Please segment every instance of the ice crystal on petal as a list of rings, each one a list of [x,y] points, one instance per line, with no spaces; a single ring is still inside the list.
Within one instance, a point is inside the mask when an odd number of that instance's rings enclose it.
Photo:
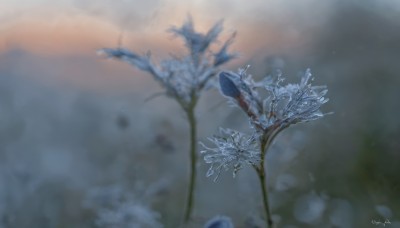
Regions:
[[[211,165],[207,173],[207,177],[214,175],[216,175],[214,181],[217,180],[222,170],[226,170],[232,169],[234,178],[244,164],[251,165],[256,165],[260,160],[260,155],[258,142],[254,136],[250,136],[240,132],[233,130],[220,128],[220,136],[216,136],[208,138],[216,147],[212,148],[208,147],[201,143],[205,150],[200,152],[205,154],[204,159],[205,162]]]

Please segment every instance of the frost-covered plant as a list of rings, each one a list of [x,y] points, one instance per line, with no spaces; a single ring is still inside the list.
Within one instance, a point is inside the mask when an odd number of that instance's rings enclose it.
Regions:
[[[227,169],[232,168],[234,176],[243,164],[249,164],[256,170],[261,184],[264,206],[268,225],[271,228],[273,223],[268,203],[266,180],[265,158],[269,147],[279,132],[294,124],[318,119],[326,115],[320,111],[320,107],[329,100],[325,97],[328,91],[326,86],[312,86],[310,81],[314,80],[308,68],[298,84],[282,84],[284,80],[280,72],[275,79],[270,76],[265,78],[259,82],[255,82],[250,75],[246,74],[247,69],[240,69],[238,73],[228,72],[224,72],[220,73],[219,78],[221,93],[228,98],[230,102],[241,109],[247,114],[253,133],[249,135],[233,130],[221,130],[221,136],[215,136],[208,139],[216,146],[212,148],[202,145],[205,149],[200,152],[205,154],[204,158],[205,162],[211,165],[207,173],[207,177],[216,174],[217,178],[222,169]],[[258,90],[265,90],[267,97],[262,97]]]
[[[196,147],[197,142],[196,137],[196,126],[195,107],[202,92],[210,87],[212,79],[217,75],[219,66],[233,59],[237,55],[228,52],[228,48],[232,43],[235,36],[235,33],[227,40],[223,44],[221,48],[215,53],[210,50],[210,46],[217,41],[218,36],[223,31],[222,21],[215,24],[207,33],[203,34],[195,31],[191,17],[180,27],[173,27],[168,30],[175,35],[183,38],[187,51],[187,55],[180,57],[173,56],[169,59],[163,60],[159,64],[155,64],[151,59],[150,53],[142,55],[135,53],[123,48],[104,48],[99,51],[109,57],[124,61],[152,75],[155,80],[159,82],[166,91],[166,95],[176,100],[185,112],[187,116],[190,127],[190,151],[191,171],[189,185],[187,204],[185,214],[186,223],[190,218],[194,202],[194,193],[196,174],[196,164],[197,160]]]
[[[122,202],[113,208],[102,209],[98,213],[98,217],[96,220],[96,224],[98,227],[117,228],[123,227],[132,228],[163,227],[157,220],[159,219],[160,215],[156,212],[155,212],[144,206],[139,204],[135,204],[131,202]]]
[[[162,228],[163,226],[159,221],[160,217],[161,217],[159,213],[152,210],[149,205],[138,197],[128,192],[120,186],[100,187],[91,189],[88,193],[84,205],[86,208],[94,210],[96,216],[95,223],[97,227],[118,228],[122,227],[133,228]]]
[[[210,148],[202,143],[201,144],[209,153],[206,155],[204,157],[205,162],[211,164],[206,176],[211,176],[215,174],[215,181],[218,179],[219,175],[223,169],[228,170],[233,168],[233,176],[235,177],[237,172],[242,168],[243,164],[255,165],[260,162],[260,155],[259,148],[255,145],[256,138],[253,136],[249,136],[237,131],[230,129],[226,129],[220,128],[220,132],[221,136],[217,136],[208,139],[218,147],[214,148]],[[220,150],[220,148],[224,148],[224,150]]]

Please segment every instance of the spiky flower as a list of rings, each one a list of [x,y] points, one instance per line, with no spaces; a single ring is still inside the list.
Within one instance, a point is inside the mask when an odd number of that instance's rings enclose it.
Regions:
[[[183,38],[187,50],[187,54],[181,57],[172,55],[172,57],[157,64],[152,62],[150,52],[140,55],[123,48],[106,48],[99,50],[100,54],[126,62],[152,75],[155,80],[159,82],[166,91],[166,95],[176,100],[187,115],[187,119],[190,127],[190,180],[188,190],[188,199],[184,219],[187,223],[190,218],[194,203],[194,193],[196,174],[196,169],[197,155],[196,148],[197,142],[196,135],[197,133],[195,109],[201,93],[213,85],[213,80],[219,71],[220,66],[236,57],[236,53],[228,53],[228,48],[232,43],[235,36],[235,33],[223,43],[222,47],[215,53],[211,50],[211,44],[217,42],[218,37],[223,29],[221,21],[217,23],[205,34],[201,33],[195,31],[192,19],[189,17],[187,21],[180,27],[173,27],[168,30],[176,36]]]
[[[267,77],[260,82],[255,82],[250,75],[245,74],[248,67],[244,69],[240,69],[238,73],[228,72],[221,72],[219,78],[221,93],[225,96],[235,105],[240,108],[247,114],[250,124],[253,129],[253,135],[249,137],[243,134],[233,130],[220,132],[225,136],[217,136],[209,139],[216,145],[216,148],[209,148],[205,146],[207,152],[212,153],[203,157],[206,163],[212,163],[207,175],[208,176],[212,175],[216,170],[219,174],[222,168],[228,169],[233,166],[234,176],[244,163],[250,164],[256,171],[260,181],[261,189],[265,211],[265,216],[268,227],[273,227],[273,222],[268,201],[268,192],[266,184],[265,163],[265,159],[268,149],[279,132],[293,124],[315,120],[325,115],[320,111],[320,107],[329,100],[325,97],[328,91],[325,86],[312,86],[310,82],[312,76],[308,68],[298,84],[293,84],[281,85],[284,80],[279,71],[276,80],[271,77]],[[265,89],[264,93],[259,93],[259,89]],[[267,94],[265,98],[261,98],[260,94]]]
[[[246,69],[240,69],[238,73],[228,72],[221,72],[219,78],[221,93],[225,96],[235,105],[243,110],[249,118],[250,125],[255,130],[251,137],[237,131],[229,129],[221,131],[222,136],[215,136],[208,139],[217,146],[213,148],[206,147],[203,143],[204,150],[203,153],[209,153],[203,157],[205,162],[211,164],[207,177],[217,173],[217,178],[222,169],[233,168],[234,175],[242,166],[242,164],[249,164],[256,167],[260,167],[260,163],[267,150],[260,151],[261,144],[264,144],[262,148],[266,149],[279,132],[293,124],[314,120],[323,117],[324,115],[319,108],[329,100],[324,97],[327,92],[326,86],[312,86],[310,82],[313,78],[308,68],[298,84],[290,84],[282,85],[283,80],[280,71],[275,80],[271,77],[267,77],[260,82],[255,82],[250,75],[246,74]],[[267,95],[263,100],[258,90],[265,90]]]
[[[220,79],[221,92],[231,100],[234,104],[242,109],[248,116],[251,124],[256,130],[262,134],[271,134],[276,133],[293,124],[315,120],[325,115],[320,111],[320,107],[329,100],[325,97],[327,90],[326,86],[312,86],[310,81],[313,80],[310,70],[308,68],[298,84],[291,84],[281,85],[284,80],[279,71],[276,80],[271,77],[267,77],[260,82],[255,82],[250,75],[246,75],[245,70],[240,70],[239,73],[227,72],[223,72],[219,75]],[[264,89],[268,94],[263,100],[259,95],[259,89]],[[235,92],[235,96],[232,96],[233,91]]]
[[[169,59],[165,59],[158,64],[153,63],[150,52],[143,55],[138,54],[123,48],[104,48],[99,50],[99,54],[124,61],[138,68],[143,71],[150,73],[166,90],[166,94],[179,102],[183,108],[188,108],[193,100],[197,100],[203,90],[209,88],[209,81],[219,72],[218,67],[223,64],[231,60],[238,55],[234,53],[228,53],[228,47],[232,44],[235,33],[223,44],[220,50],[213,54],[209,46],[216,41],[222,30],[222,21],[217,23],[205,34],[199,33],[195,31],[191,16],[181,27],[171,27],[168,31],[184,39],[185,45],[188,50],[188,55],[181,57],[173,56]]]
[[[207,177],[211,176],[215,174],[214,182],[217,180],[222,170],[226,170],[233,169],[233,176],[235,177],[237,172],[243,167],[243,164],[251,165],[255,165],[259,163],[260,159],[260,155],[259,148],[257,141],[254,136],[250,136],[235,130],[230,129],[226,129],[220,128],[220,132],[221,136],[215,136],[207,139],[210,141],[217,147],[213,148],[208,147],[202,143],[201,144],[204,148],[204,150],[200,152],[206,154],[204,157],[205,162],[211,165],[207,173]]]

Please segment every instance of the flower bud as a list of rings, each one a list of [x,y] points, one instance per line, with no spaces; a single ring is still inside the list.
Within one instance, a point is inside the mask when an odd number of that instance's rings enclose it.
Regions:
[[[241,94],[239,90],[232,80],[229,77],[229,73],[227,72],[221,72],[219,76],[219,81],[222,94],[229,97],[236,98],[240,97]]]

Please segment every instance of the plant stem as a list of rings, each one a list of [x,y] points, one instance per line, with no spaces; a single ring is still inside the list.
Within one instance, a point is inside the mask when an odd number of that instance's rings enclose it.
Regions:
[[[187,112],[188,120],[190,127],[190,176],[189,185],[185,215],[184,220],[186,224],[190,219],[193,208],[194,202],[194,194],[196,178],[196,164],[197,160],[196,147],[196,137],[197,139],[196,133],[197,129],[196,128],[196,120],[194,111],[195,105],[193,105],[193,106],[189,108]]]
[[[269,205],[268,197],[268,193],[266,177],[266,171],[264,163],[265,163],[265,149],[268,148],[267,144],[268,140],[267,140],[263,137],[261,140],[261,148],[260,146],[261,152],[261,161],[259,167],[256,167],[256,169],[259,179],[261,187],[263,200],[263,203],[265,211],[265,217],[267,221],[268,227],[271,228],[273,227],[273,223]]]

